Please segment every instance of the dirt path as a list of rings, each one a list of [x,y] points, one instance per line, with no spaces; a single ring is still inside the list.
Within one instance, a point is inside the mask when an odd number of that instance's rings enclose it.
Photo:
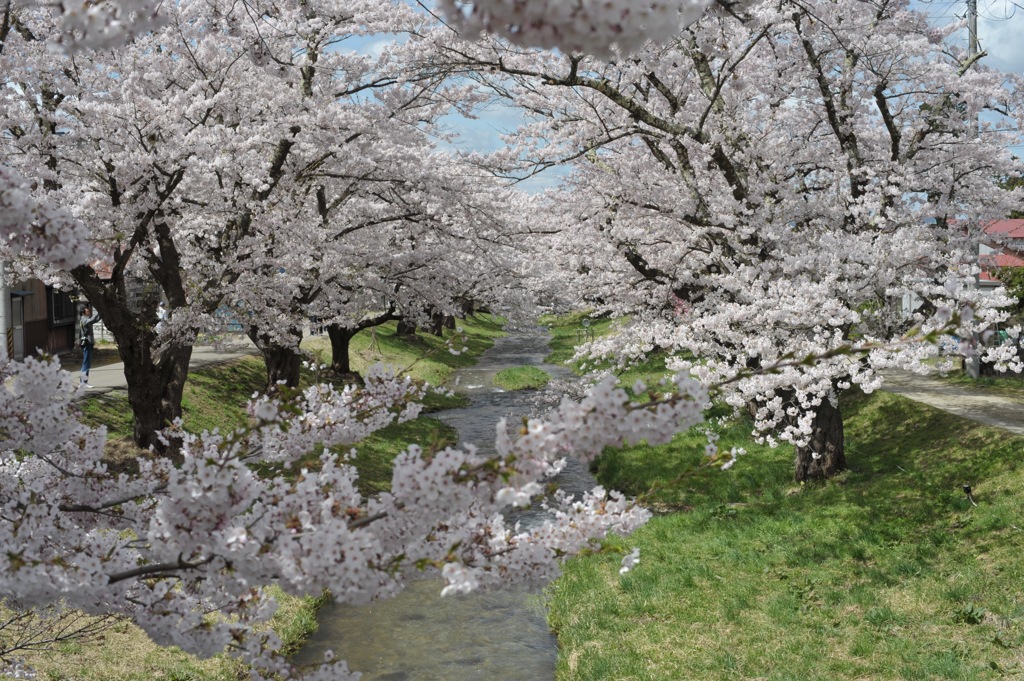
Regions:
[[[884,375],[885,379],[883,389],[983,424],[999,427],[1018,434],[1024,434],[1024,400],[989,393],[982,389],[972,389],[968,387],[951,385],[931,376],[923,376],[908,372],[887,371]]]

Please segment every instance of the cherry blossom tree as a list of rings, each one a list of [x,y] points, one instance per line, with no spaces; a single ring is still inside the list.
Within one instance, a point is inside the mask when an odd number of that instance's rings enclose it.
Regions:
[[[432,48],[416,35],[427,31],[426,19],[402,3],[310,6],[194,3],[165,8],[164,28],[111,51],[54,56],[46,38],[60,32],[52,16],[41,10],[21,10],[8,23],[1,56],[9,86],[5,91],[5,152],[11,165],[34,180],[33,200],[59,205],[91,230],[91,247],[69,276],[98,309],[124,360],[138,446],[163,448],[155,432],[178,417],[194,333],[217,320],[218,310],[243,308],[247,329],[267,361],[270,382],[296,383],[302,323],[298,317],[328,283],[361,263],[323,260],[316,249],[342,228],[346,209],[385,185],[406,185],[415,194],[421,164],[438,162],[429,153],[432,120],[471,99],[465,85],[447,85],[422,52]],[[347,38],[381,32],[412,35],[373,56],[344,49]],[[161,336],[156,333],[156,303],[161,296],[169,302],[171,320]],[[392,232],[382,228],[362,232],[382,240],[370,249],[386,255]],[[148,295],[135,302],[128,293],[132,281],[146,283]],[[328,246],[341,254],[347,244]]]
[[[336,373],[351,374],[347,346],[356,332],[397,318],[415,324],[458,313],[458,301],[471,297],[492,308],[507,308],[515,297],[508,294],[518,258],[506,218],[509,189],[489,175],[442,152],[415,154],[408,144],[403,155],[346,183],[343,197],[321,218],[309,213],[317,206],[311,200],[305,218],[300,206],[288,211],[288,224],[308,220],[318,224],[316,229],[284,229],[268,220],[269,230],[251,239],[253,248],[225,255],[236,259],[226,270],[239,273],[229,283],[232,308],[265,337],[250,333],[270,363],[274,353],[287,359],[287,366],[270,374],[271,384],[280,380],[295,386],[298,376],[300,328],[310,316],[327,329],[332,348],[332,367]],[[259,248],[264,256],[263,270],[252,268],[251,251]],[[274,336],[274,329],[290,329],[288,337]]]
[[[439,571],[451,593],[513,581],[538,581],[552,577],[558,561],[610,531],[630,531],[648,515],[619,496],[598,489],[581,500],[555,500],[550,521],[526,533],[506,526],[499,509],[529,502],[565,454],[592,456],[608,445],[643,439],[660,441],[699,420],[707,397],[692,382],[666,387],[665,399],[635,407],[607,381],[581,404],[564,402],[550,421],[532,420],[514,437],[498,423],[497,456],[485,459],[472,447],[425,453],[413,447],[396,461],[391,492],[369,500],[357,494],[351,456],[326,449],[317,470],[295,470],[294,463],[317,447],[351,443],[393,420],[416,416],[413,386],[374,369],[361,389],[315,385],[293,399],[265,397],[251,404],[252,427],[228,434],[160,433],[157,438],[181,442],[178,465],[165,458],[140,459],[137,472],[111,473],[102,461],[104,432],[83,427],[75,419],[73,384],[54,361],[0,362],[0,506],[0,534],[7,554],[0,563],[0,590],[28,608],[60,602],[90,612],[128,616],[158,641],[206,655],[227,648],[252,664],[254,678],[290,678],[300,673],[279,656],[276,635],[253,628],[274,610],[259,588],[273,581],[294,594],[329,588],[338,600],[358,602],[394,594],[410,572]],[[36,258],[54,268],[69,268],[128,343],[139,343],[144,367],[152,372],[155,333],[145,312],[130,337],[120,304],[128,271],[147,272],[176,307],[178,329],[189,329],[182,316],[204,313],[188,306],[203,282],[235,285],[241,277],[223,257],[190,262],[191,250],[206,239],[209,253],[248,245],[236,236],[289,201],[266,201],[280,185],[302,185],[284,171],[301,131],[244,144],[232,131],[264,122],[259,102],[232,96],[223,69],[235,63],[255,65],[248,87],[258,89],[267,70],[258,39],[252,52],[242,39],[216,54],[193,30],[214,28],[233,38],[237,26],[224,14],[189,14],[196,6],[163,7],[167,29],[109,54],[77,53],[47,72],[40,47],[55,34],[70,48],[115,42],[135,29],[121,20],[138,3],[61,7],[64,26],[28,9],[14,18],[8,2],[3,37],[4,76],[12,75],[3,108],[11,117],[4,153],[26,174],[4,167],[0,191],[6,212],[1,226],[11,255]],[[314,669],[309,678],[353,679],[342,660]],[[276,465],[281,475],[257,476],[251,463]],[[469,276],[461,283],[463,295],[487,289]],[[213,172],[203,173],[204,153],[214,150]],[[302,186],[320,202],[327,192],[312,184]],[[269,73],[289,70],[271,55]],[[231,185],[230,199],[209,190]]]
[[[692,381],[666,387],[665,400],[631,406],[625,393],[606,380],[578,405],[565,399],[549,421],[531,420],[514,437],[498,423],[495,457],[484,457],[472,446],[425,452],[414,446],[396,459],[390,492],[366,499],[356,490],[352,456],[329,448],[356,441],[390,422],[417,416],[414,386],[376,369],[368,373],[365,388],[339,391],[321,383],[288,401],[264,396],[250,405],[254,426],[228,434],[166,432],[163,436],[182,438],[183,464],[175,466],[166,458],[139,460],[137,473],[111,474],[102,460],[104,432],[83,427],[75,420],[71,379],[55,362],[4,363],[5,391],[0,392],[0,498],[5,508],[0,527],[6,554],[0,564],[0,589],[27,608],[61,602],[89,613],[125,615],[144,628],[155,641],[206,656],[227,648],[254,666],[253,678],[290,678],[300,673],[279,655],[276,635],[253,628],[271,615],[275,605],[261,594],[260,586],[275,583],[291,594],[317,593],[326,587],[338,601],[356,603],[395,594],[410,573],[440,571],[447,594],[513,582],[541,583],[557,574],[557,560],[588,546],[608,532],[629,532],[650,515],[620,496],[597,488],[583,498],[549,501],[551,519],[529,531],[507,526],[500,512],[507,504],[524,505],[543,490],[542,478],[558,470],[566,453],[589,459],[610,445],[640,441],[662,442],[701,419],[707,395]],[[316,669],[310,679],[354,679],[340,660]],[[315,470],[296,470],[295,463],[319,445],[327,447]],[[258,476],[251,463],[275,466],[280,475]]]
[[[883,4],[870,35],[857,31],[859,69],[844,69],[846,26],[859,23],[836,7],[784,4],[754,8],[748,24],[717,16],[669,47],[611,65],[574,56],[504,53],[488,65],[520,80],[523,101],[558,125],[543,124],[549,153],[578,152],[573,202],[545,208],[543,230],[586,235],[577,269],[589,267],[602,284],[592,302],[634,315],[635,341],[615,346],[616,353],[642,351],[645,343],[697,350],[708,362],[694,369],[704,381],[736,386],[737,403],[764,397],[765,423],[781,418],[773,401],[788,389],[804,400],[813,432],[819,406],[846,380],[869,381],[871,369],[849,362],[848,340],[882,325],[874,303],[911,289],[936,306],[968,299],[969,241],[947,218],[978,206],[963,199],[969,190],[1002,203],[983,179],[1010,165],[985,137],[970,137],[956,110],[993,101],[997,82],[949,68],[921,87],[876,64],[894,58],[892,35],[921,51],[907,62],[931,74],[921,32],[893,33],[897,18],[913,27],[912,17]],[[393,595],[413,572],[439,572],[447,593],[554,576],[559,561],[610,531],[629,532],[648,517],[626,500],[598,488],[581,500],[555,499],[550,521],[526,532],[506,525],[500,509],[529,502],[568,453],[589,459],[607,447],[645,440],[655,444],[700,421],[708,394],[681,374],[636,405],[607,378],[578,404],[565,399],[547,420],[532,419],[512,433],[498,423],[494,458],[469,446],[428,453],[412,447],[395,461],[391,491],[371,499],[359,495],[348,446],[379,427],[417,415],[414,386],[376,369],[361,389],[316,385],[289,399],[287,390],[251,403],[252,427],[231,433],[191,435],[172,430],[154,437],[180,442],[181,461],[142,459],[137,472],[112,474],[102,461],[104,433],[76,422],[70,377],[50,362],[0,364],[0,526],[0,590],[27,606],[65,602],[89,613],[122,613],[159,641],[205,655],[227,648],[253,665],[253,678],[295,677],[273,633],[255,629],[274,609],[259,587],[275,582],[291,594],[330,590],[339,601],[356,602]],[[335,228],[363,225],[374,191],[346,195],[341,181],[373,175],[372,187],[386,186],[382,125],[413,138],[443,104],[421,80],[379,75],[399,49],[374,60],[324,49],[334,36],[371,27],[401,6],[261,6],[243,19],[215,3],[154,6],[122,3],[66,7],[55,17],[30,10],[14,19],[8,2],[2,46],[8,165],[0,175],[1,230],[13,251],[67,269],[119,329],[162,394],[147,404],[165,420],[170,391],[181,354],[153,356],[159,338],[146,311],[133,327],[119,306],[128,271],[147,272],[177,309],[169,334],[186,333],[219,302],[261,286],[271,302],[251,305],[257,328],[288,336],[295,319],[269,320],[273,308],[293,314],[308,280],[342,286],[345,268],[287,283],[307,262],[287,257],[304,242],[331,244],[315,217],[326,204]],[[486,201],[467,201],[440,219],[427,200],[405,191],[392,195],[416,206],[407,218],[439,229],[373,230],[376,235],[459,238],[460,210],[475,229],[488,224]],[[46,57],[40,48],[53,37],[101,46],[135,30],[120,20],[134,6],[167,24],[122,50]],[[313,670],[312,679],[355,679],[340,660]],[[899,82],[878,97],[864,84],[876,70]],[[297,470],[297,461],[325,445],[317,470]],[[370,296],[351,308],[388,313],[388,302]],[[607,37],[615,22],[587,29],[570,13],[573,29]],[[450,290],[486,290],[475,271]],[[895,262],[899,276],[883,275],[871,256]],[[817,352],[823,369],[805,368],[804,351]],[[436,48],[427,40],[407,46],[425,56]],[[282,239],[280,247],[256,249],[256,239]],[[739,376],[750,363],[775,373]],[[112,284],[102,280],[96,258],[109,265]],[[256,462],[272,465],[279,473],[257,476]],[[871,127],[865,101],[878,107]],[[816,162],[810,147],[828,150]]]
[[[652,45],[628,58],[600,61],[581,54],[546,54],[512,49],[499,43],[452,44],[451,59],[476,66],[494,87],[536,115],[521,131],[523,145],[510,162],[530,155],[542,164],[571,159],[572,176],[564,192],[552,196],[553,224],[569,225],[550,240],[567,288],[599,313],[630,317],[619,335],[590,347],[591,354],[629,359],[659,349],[681,357],[672,366],[693,372],[709,385],[722,385],[728,402],[748,409],[759,432],[797,444],[796,478],[800,480],[830,475],[846,467],[837,395],[855,383],[868,391],[879,385],[877,370],[897,360],[915,362],[903,350],[855,359],[838,350],[855,340],[887,344],[940,308],[972,307],[976,314],[963,333],[980,332],[1000,317],[1001,300],[983,297],[972,284],[978,271],[976,223],[1005,214],[1016,198],[996,182],[1020,170],[1006,146],[1021,124],[1020,78],[988,70],[944,42],[944,35],[902,2],[842,3],[777,0],[749,6],[741,18],[711,12],[667,45]],[[1000,123],[974,123],[982,109],[1001,113]],[[921,309],[899,309],[903,296],[925,302]],[[793,359],[813,356],[822,360],[779,367]]]

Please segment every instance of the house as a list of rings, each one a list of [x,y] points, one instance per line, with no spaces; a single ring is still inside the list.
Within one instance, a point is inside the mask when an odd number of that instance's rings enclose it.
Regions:
[[[1003,285],[991,272],[999,267],[1024,267],[1024,219],[1005,219],[992,221],[983,226],[984,235],[979,245],[979,256],[978,263],[982,269],[977,279],[977,287],[984,291],[992,291]],[[923,305],[923,300],[915,293],[905,293],[900,302],[901,318],[906,320]]]
[[[68,293],[52,288],[36,278],[10,285],[0,285],[0,335],[3,339],[6,356],[18,360],[23,359],[26,354],[35,354],[40,351],[54,355],[71,350],[75,344],[77,306]],[[0,280],[4,275],[2,262],[0,264]]]
[[[990,271],[1000,267],[1024,267],[1024,219],[1004,219],[990,222],[984,226],[984,237],[980,245],[979,265],[983,268],[978,283],[980,289],[994,289],[1002,284]]]

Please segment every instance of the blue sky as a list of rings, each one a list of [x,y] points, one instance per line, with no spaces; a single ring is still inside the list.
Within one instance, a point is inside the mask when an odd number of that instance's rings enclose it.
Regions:
[[[1024,3],[1007,0],[978,0],[978,35],[981,49],[989,53],[984,62],[993,68],[1020,73],[1024,72]],[[930,15],[937,24],[944,25],[961,20],[966,16],[967,6],[966,0],[914,0],[911,6]],[[967,45],[967,30],[963,29],[956,35],[963,45]]]

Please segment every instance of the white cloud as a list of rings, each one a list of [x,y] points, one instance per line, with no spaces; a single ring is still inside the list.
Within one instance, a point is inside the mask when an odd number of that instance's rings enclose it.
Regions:
[[[979,21],[978,31],[981,48],[987,52],[989,56],[985,59],[985,63],[994,68],[1004,71],[1020,73],[1024,73],[1024,10],[1013,8],[1016,14],[1011,14],[1005,19],[997,20],[987,19],[983,14]],[[1005,16],[999,13],[995,16]]]

